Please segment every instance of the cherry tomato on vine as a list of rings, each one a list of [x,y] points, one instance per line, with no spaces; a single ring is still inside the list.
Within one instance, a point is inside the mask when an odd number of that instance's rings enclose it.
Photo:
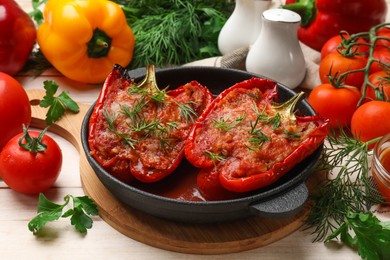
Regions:
[[[390,64],[390,50],[387,48],[389,47],[381,46],[375,46],[372,57],[380,61],[381,62]],[[378,71],[382,70],[382,68],[381,64],[377,62],[373,62],[370,68],[370,69],[369,73],[371,74]]]
[[[390,39],[390,28],[386,27],[382,27],[376,31],[376,36],[384,37]],[[376,41],[376,45],[390,46],[390,41],[388,40],[383,39],[379,39]]]
[[[321,83],[330,83],[328,76],[330,74],[334,77],[348,71],[360,69],[364,68],[366,66],[367,60],[365,57],[360,57],[356,56],[352,57],[346,57],[341,54],[337,52],[333,52],[326,56],[320,63],[319,70],[319,74]],[[357,72],[355,73],[351,73],[340,83],[343,83],[350,86],[359,87],[363,84],[364,80],[364,72]]]
[[[357,105],[361,97],[361,95],[358,89],[351,87],[342,87],[338,88],[331,85],[332,84],[325,83],[314,88],[311,92],[308,97],[308,102],[319,115],[330,120],[330,126],[334,128],[342,127],[346,127],[350,125],[351,119],[353,114],[357,108]]]
[[[381,101],[373,100],[375,101],[370,101],[362,105],[357,109],[353,115],[351,122],[351,131],[355,138],[365,142],[369,141],[382,136],[386,134],[390,133],[390,102]],[[371,144],[370,148],[374,147]]]
[[[383,100],[390,100],[390,75],[383,71],[378,71],[374,73],[369,75],[368,81],[375,86],[375,89],[378,89],[383,96]],[[374,100],[379,99],[376,96],[374,88],[367,86],[365,95],[367,99],[372,100]],[[362,95],[363,93],[363,86],[361,89]]]
[[[27,130],[25,127],[24,132],[17,135],[10,140],[4,147],[0,154],[0,176],[7,185],[12,189],[18,192],[28,194],[34,194],[46,191],[54,184],[58,177],[62,166],[62,151],[56,142],[43,131],[42,133]]]
[[[350,35],[344,34],[346,35],[336,35],[326,41],[321,50],[321,60],[325,58],[328,54],[335,52],[337,52],[337,48],[342,42],[343,37],[348,40],[349,36]],[[356,45],[352,47],[351,52],[363,53],[367,54],[364,56],[368,55],[369,47],[363,44],[367,44],[367,43],[364,39],[360,38],[356,40],[357,41],[355,42],[363,45]]]
[[[15,79],[7,74],[0,72],[0,141],[0,152],[5,143],[10,139],[17,134],[23,132],[22,124],[28,125],[31,120],[31,108],[30,104],[29,99],[26,92],[19,82]]]

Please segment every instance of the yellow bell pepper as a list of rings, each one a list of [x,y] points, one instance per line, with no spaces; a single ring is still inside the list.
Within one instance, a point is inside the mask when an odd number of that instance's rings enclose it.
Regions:
[[[102,83],[112,69],[114,64],[119,64],[125,67],[129,64],[132,59],[135,41],[133,32],[127,23],[126,18],[120,6],[113,2],[106,0],[50,0],[46,3],[43,14],[44,16],[44,21],[39,27],[37,33],[37,41],[43,54],[54,67],[65,76],[73,80],[86,83]]]

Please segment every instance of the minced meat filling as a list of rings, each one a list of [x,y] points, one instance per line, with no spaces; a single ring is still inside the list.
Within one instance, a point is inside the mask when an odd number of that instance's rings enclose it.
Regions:
[[[240,177],[267,171],[273,167],[273,165],[281,161],[294,151],[302,142],[315,128],[315,124],[310,122],[297,124],[297,123],[274,110],[270,103],[256,98],[256,89],[246,90],[238,88],[228,93],[207,117],[204,125],[196,129],[197,132],[195,141],[199,156],[211,157],[216,162],[218,161],[217,167],[221,167],[218,171],[225,172],[231,172],[236,177]]]
[[[98,156],[104,167],[108,167],[113,175],[127,173],[131,167],[138,167],[140,162],[144,168],[161,170],[169,168],[183,148],[185,139],[186,139],[196,118],[203,110],[202,106],[204,97],[204,93],[190,83],[184,85],[184,91],[179,94],[174,98],[165,93],[163,100],[156,101],[154,96],[149,93],[132,93],[131,86],[127,88],[118,90],[117,93],[108,95],[96,121],[94,140],[95,156]],[[182,114],[184,109],[189,109],[193,113],[186,116]]]

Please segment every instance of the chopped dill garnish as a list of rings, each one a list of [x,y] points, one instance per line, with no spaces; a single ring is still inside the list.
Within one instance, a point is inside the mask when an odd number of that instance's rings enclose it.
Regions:
[[[229,118],[225,119],[222,117],[221,117],[218,119],[212,119],[212,122],[215,128],[220,129],[226,131],[228,131],[234,128],[240,123],[244,120],[245,120],[246,116],[244,113],[243,115],[233,120],[229,120]]]

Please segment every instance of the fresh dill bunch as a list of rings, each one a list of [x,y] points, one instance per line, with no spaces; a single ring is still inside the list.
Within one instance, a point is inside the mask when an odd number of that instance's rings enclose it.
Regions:
[[[219,33],[233,9],[234,2],[223,0],[214,1],[204,0],[131,0],[127,1],[123,0],[116,0],[115,2],[121,5],[125,13],[127,20],[135,35],[136,40],[133,58],[129,66],[130,69],[144,67],[149,64],[153,64],[159,67],[171,66],[184,64],[192,61],[210,57],[220,55],[217,44]]]
[[[372,205],[383,203],[383,199],[369,174],[370,167],[369,160],[371,153],[367,146],[372,142],[362,142],[351,137],[342,129],[337,132],[334,130],[329,133],[325,143],[318,170],[326,174],[326,178],[316,188],[311,197],[314,203],[306,223],[308,228],[314,228],[313,234],[315,234],[314,241],[323,241],[327,236],[335,231],[346,219],[348,208],[351,212],[360,213],[367,212]]]

